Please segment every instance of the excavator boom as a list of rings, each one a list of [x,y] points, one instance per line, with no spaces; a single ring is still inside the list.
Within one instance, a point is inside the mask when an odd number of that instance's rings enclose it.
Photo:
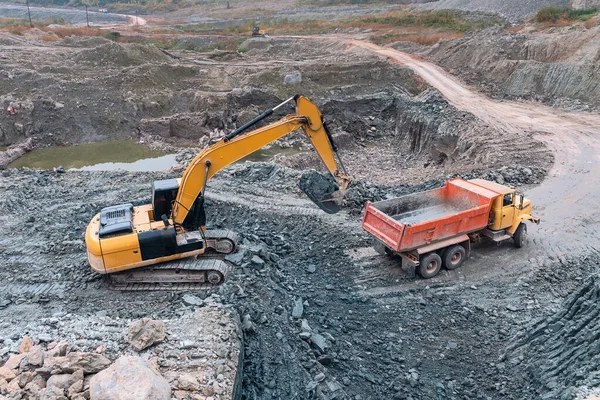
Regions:
[[[287,116],[278,121],[243,135],[243,127],[226,136],[219,142],[205,149],[194,158],[183,173],[180,190],[173,206],[172,218],[175,224],[184,224],[189,212],[201,196],[208,180],[220,170],[284,136],[301,128],[312,143],[327,168],[342,190],[346,188],[351,178],[338,169],[334,153],[337,149],[317,106],[304,97],[297,96],[279,105],[278,107],[292,100],[296,100],[296,113]],[[246,129],[272,113],[271,109],[249,123]]]
[[[153,182],[152,204],[135,207],[130,203],[105,208],[91,220],[86,232],[86,244],[90,266],[99,273],[109,275],[114,286],[128,290],[164,290],[168,288],[213,287],[222,284],[226,278],[229,268],[221,259],[236,250],[237,234],[226,230],[207,230],[204,209],[204,197],[207,183],[218,171],[286,135],[299,129],[303,130],[315,148],[342,193],[346,189],[351,179],[346,173],[338,155],[336,163],[337,148],[317,106],[301,95],[289,99],[225,136],[218,142],[202,150],[187,167],[181,179],[171,179]],[[296,112],[263,127],[247,132],[253,126],[290,101],[296,102]],[[323,209],[332,212],[325,204],[329,199],[309,197]]]

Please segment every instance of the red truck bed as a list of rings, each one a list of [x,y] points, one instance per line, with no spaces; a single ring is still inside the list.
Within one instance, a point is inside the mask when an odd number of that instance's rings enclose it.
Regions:
[[[373,203],[367,202],[362,224],[364,229],[386,244],[391,249],[397,252],[405,252],[437,242],[484,229],[488,225],[489,215],[493,200],[501,194],[463,179],[455,179],[447,182],[445,186],[432,190],[408,195],[388,200]]]

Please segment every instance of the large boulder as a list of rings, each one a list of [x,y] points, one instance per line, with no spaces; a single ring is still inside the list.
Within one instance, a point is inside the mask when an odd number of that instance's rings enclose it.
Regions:
[[[163,322],[158,320],[153,320],[148,318],[144,318],[134,322],[129,327],[127,336],[127,340],[136,351],[141,351],[148,347],[152,346],[152,345],[163,341],[165,337],[165,326]]]
[[[171,389],[169,383],[156,371],[149,366],[143,359],[133,356],[122,356],[110,367],[92,377],[90,381],[90,400],[171,400]]]

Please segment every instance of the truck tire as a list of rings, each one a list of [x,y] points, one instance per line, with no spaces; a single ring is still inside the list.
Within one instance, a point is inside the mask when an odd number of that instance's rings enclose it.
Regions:
[[[421,258],[420,263],[417,269],[419,274],[426,279],[432,278],[438,274],[441,268],[442,264],[442,259],[437,253],[433,252],[428,254]]]
[[[443,262],[445,267],[449,270],[453,270],[461,267],[465,260],[466,256],[466,252],[464,247],[460,245],[455,245],[446,249],[443,254]]]
[[[527,238],[527,227],[525,223],[521,222],[513,235],[513,239],[515,247],[517,248],[521,248],[525,242]]]

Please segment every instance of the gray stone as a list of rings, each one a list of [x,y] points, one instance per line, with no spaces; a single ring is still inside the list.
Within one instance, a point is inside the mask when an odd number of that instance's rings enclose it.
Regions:
[[[193,295],[187,294],[185,294],[182,299],[183,303],[189,306],[202,306],[203,302],[203,300]]]
[[[254,255],[256,256],[253,256],[250,262],[252,266],[259,268],[260,268],[264,267],[265,263],[263,259],[258,256]]]
[[[110,367],[92,377],[90,381],[90,400],[171,400],[171,389],[169,383],[156,371],[151,368],[143,359],[133,356],[123,356],[116,360],[114,364]]]
[[[66,396],[64,396],[64,391],[61,389],[54,387],[46,387],[48,388],[41,389],[38,393],[38,399],[41,400],[67,400]]]
[[[312,330],[308,323],[306,319],[303,319],[301,323],[301,328],[302,332],[311,332]]]
[[[245,331],[253,331],[254,329],[254,325],[249,314],[247,314],[243,316],[242,329]]]
[[[244,249],[239,249],[238,251],[232,254],[226,255],[225,260],[230,262],[235,265],[241,265],[245,256],[246,252]]]
[[[185,349],[190,349],[196,347],[196,343],[192,340],[185,340],[180,343],[180,348]]]
[[[306,269],[307,269],[307,272],[312,273],[316,272],[316,266],[313,264],[309,264],[311,265],[308,265]]]
[[[284,79],[283,83],[287,85],[298,84],[302,83],[302,77],[300,72],[298,72],[293,74],[289,74],[284,77]]]
[[[304,310],[303,301],[304,300],[300,297],[295,300],[292,311],[292,317],[297,318],[301,318]]]
[[[309,339],[311,337],[311,333],[309,332],[301,332],[299,335],[300,338],[304,340]]]
[[[127,336],[127,340],[136,351],[141,351],[155,344],[163,341],[165,337],[165,326],[163,322],[158,320],[153,320],[148,318],[144,318],[134,322],[129,327]]]
[[[331,346],[329,342],[322,336],[318,334],[314,333],[310,335],[310,338],[311,342],[314,347],[321,352],[323,352]]]

